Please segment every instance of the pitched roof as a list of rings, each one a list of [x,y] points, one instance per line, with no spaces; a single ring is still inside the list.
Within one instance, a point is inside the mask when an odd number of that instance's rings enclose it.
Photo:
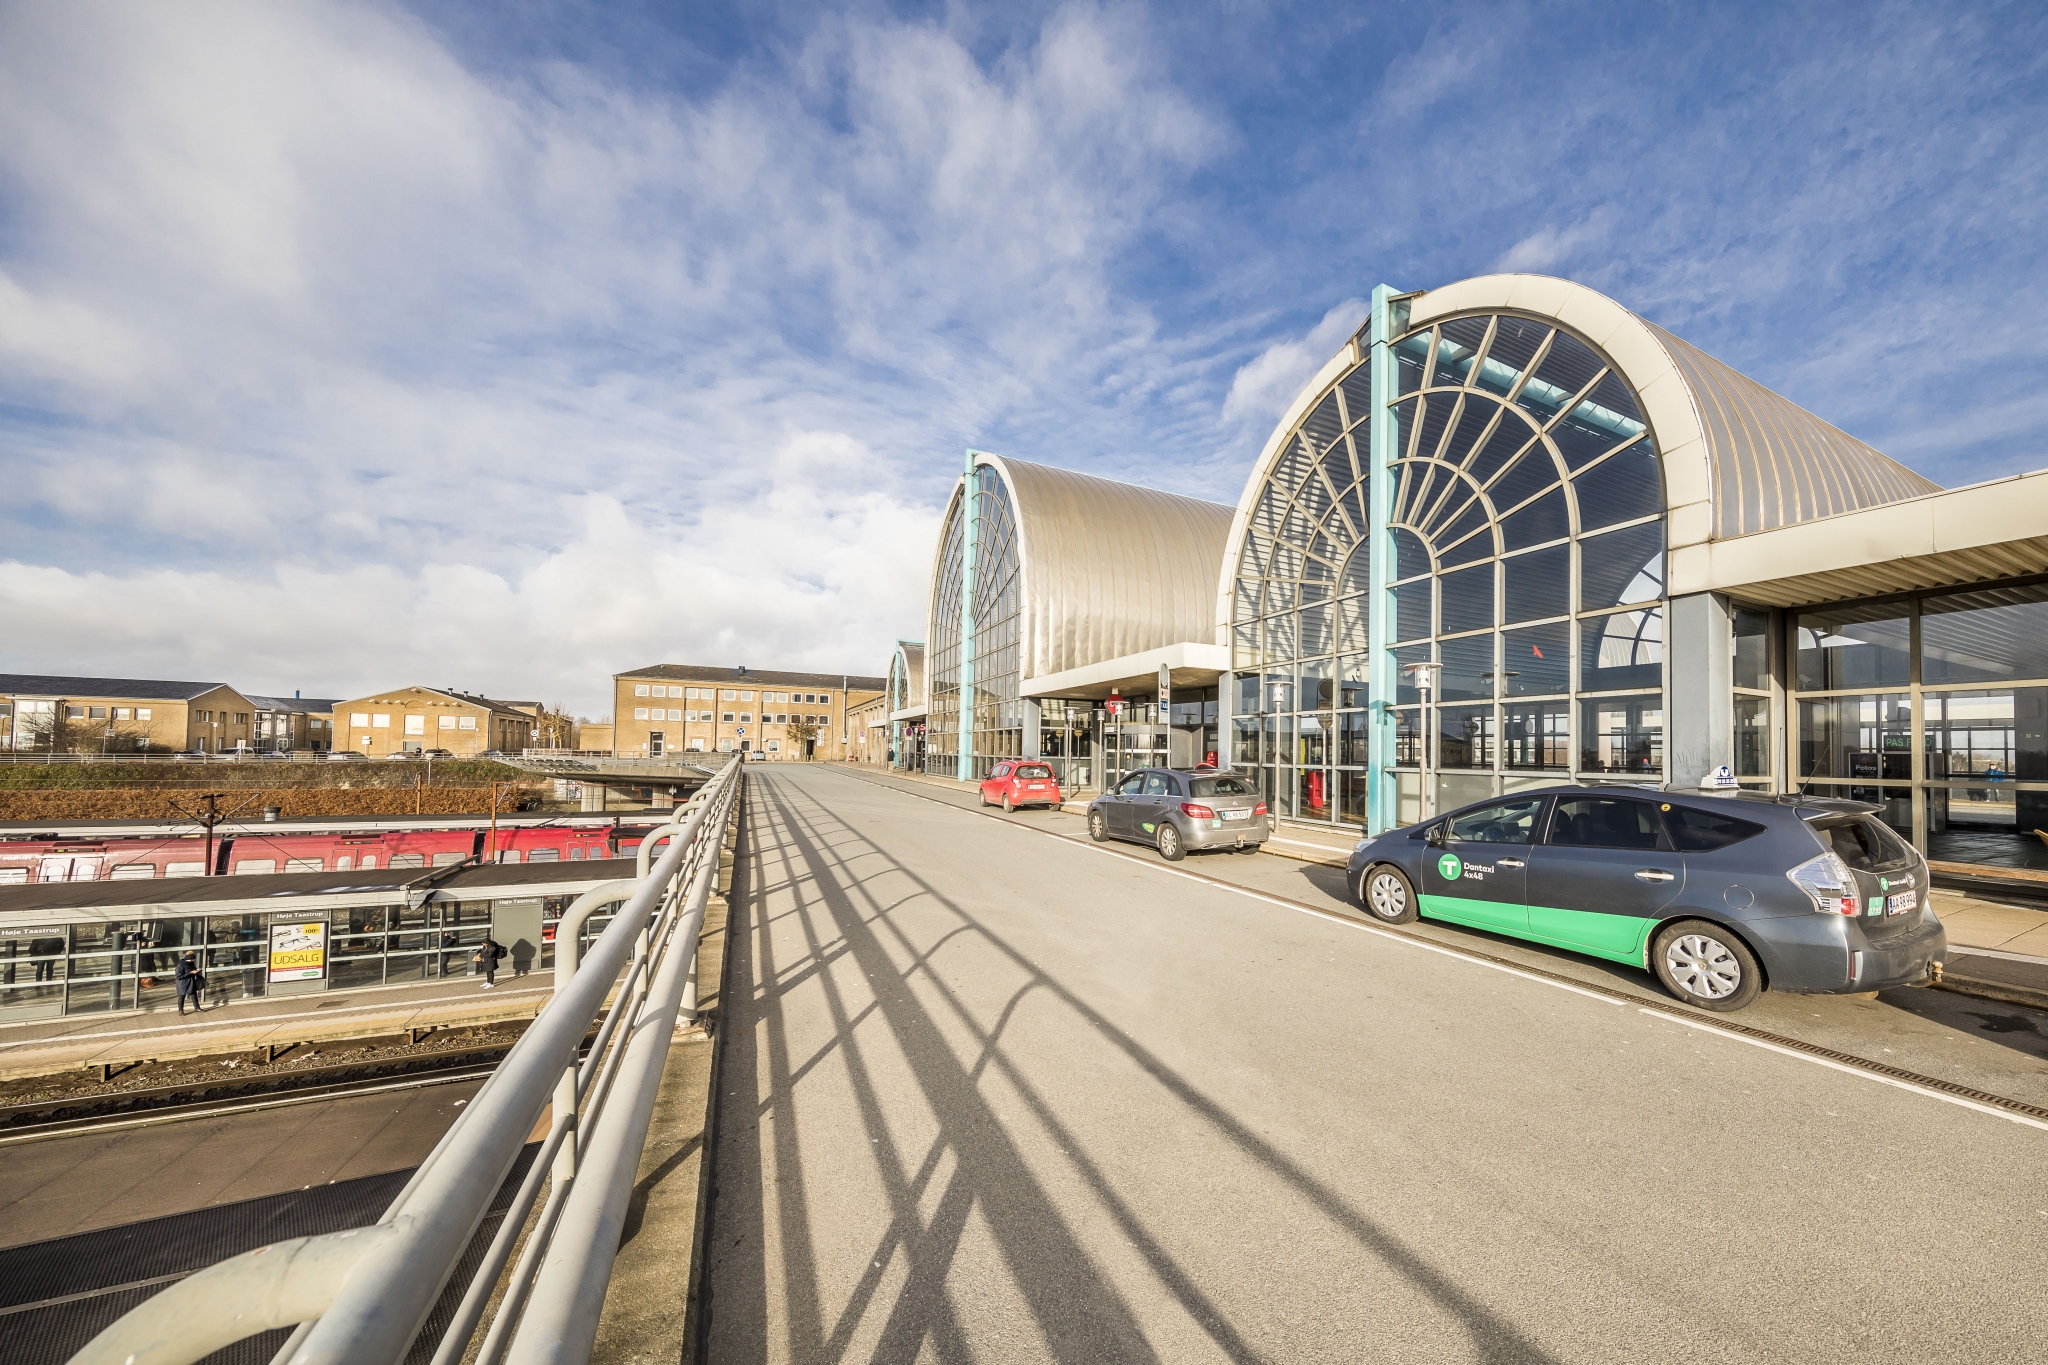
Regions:
[[[858,690],[883,691],[887,685],[882,678],[857,675],[775,671],[736,667],[660,664],[616,674],[614,678],[716,683],[733,685],[780,686],[835,689],[842,687]]]
[[[531,720],[532,716],[517,707],[533,703],[512,703],[454,689],[416,684],[411,684],[395,688],[383,689],[356,697],[337,699],[332,705],[379,700],[398,692],[413,689],[438,695],[461,703],[483,707],[510,716]]]
[[[318,714],[331,712],[339,702],[347,699],[290,698],[252,694],[243,694],[259,710]]]
[[[189,700],[226,685],[218,682],[201,682],[36,675],[0,674],[0,694],[59,697],[101,697],[161,700]]]

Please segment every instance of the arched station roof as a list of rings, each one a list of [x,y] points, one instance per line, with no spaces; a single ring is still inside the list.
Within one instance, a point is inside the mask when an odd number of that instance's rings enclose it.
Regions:
[[[1017,459],[978,452],[975,468],[991,467],[1004,481],[1015,520],[1021,591],[1020,677],[1040,677],[1179,643],[1211,640],[1214,585],[1223,568],[1232,507]],[[965,477],[956,485],[941,528],[939,556],[943,557],[960,510]],[[945,564],[935,565],[934,584],[943,581]],[[943,638],[935,622],[927,640]]]
[[[1404,338],[1466,318],[1517,317],[1556,328],[1589,346],[1628,398],[1648,428],[1661,472],[1673,588],[1701,577],[1709,544],[1940,492],[1939,486],[1589,287],[1557,278],[1497,273],[1406,296]],[[1299,393],[1274,429],[1250,475],[1226,541],[1239,548],[1264,490],[1317,405],[1366,360],[1367,340],[1362,334],[1346,344]],[[1228,628],[1239,555],[1232,553],[1218,579],[1213,619]],[[1454,356],[1453,327],[1445,326],[1427,363],[1487,364],[1490,357]],[[1590,385],[1580,410],[1598,394]]]

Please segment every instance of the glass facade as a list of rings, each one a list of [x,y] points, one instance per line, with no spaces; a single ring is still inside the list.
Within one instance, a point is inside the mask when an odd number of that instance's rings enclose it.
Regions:
[[[1379,603],[1396,672],[1393,761],[1414,793],[1425,757],[1438,774],[1439,803],[1455,803],[1570,774],[1657,777],[1663,773],[1665,594],[1663,492],[1658,454],[1633,392],[1603,355],[1566,329],[1510,314],[1449,318],[1394,338],[1391,440],[1389,586]],[[1275,812],[1292,819],[1365,822],[1372,595],[1368,558],[1373,468],[1371,359],[1367,358],[1311,403],[1251,504],[1235,582],[1231,628],[1233,761],[1253,770]],[[1429,716],[1406,666],[1437,665]]]
[[[968,590],[964,572],[968,506],[973,507],[975,564],[972,586],[971,688],[972,706],[968,771],[978,780],[996,760],[1023,754],[1024,707],[1019,692],[1021,585],[1015,518],[1005,481],[995,467],[979,465],[952,506],[942,535],[941,572],[934,590],[933,632],[928,659],[930,722],[924,769],[933,775],[959,776],[963,669],[962,601]]]
[[[1792,738],[1793,782],[1812,792],[1880,803],[1886,819],[1936,860],[2048,869],[2048,622],[2048,582],[1961,591],[1943,591],[1787,613],[1796,724]],[[1738,632],[1737,703],[1743,702],[1742,636]]]

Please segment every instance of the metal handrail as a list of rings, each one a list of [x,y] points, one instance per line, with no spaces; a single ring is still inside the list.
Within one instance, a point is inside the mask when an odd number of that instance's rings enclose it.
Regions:
[[[447,1365],[464,1357],[546,1178],[548,1197],[489,1328],[478,1362],[587,1359],[667,1050],[686,997],[693,1007],[696,946],[743,769],[735,758],[722,769],[665,836],[669,847],[629,884],[617,915],[579,963],[580,926],[597,905],[621,898],[621,883],[576,920],[558,920],[556,993],[373,1227],[276,1244],[221,1263],[166,1289],[107,1328],[73,1357],[74,1365],[190,1365],[215,1349],[261,1331],[299,1324],[279,1358],[297,1365],[389,1365],[407,1353],[551,1099],[559,1101],[546,1139],[436,1349],[435,1360]],[[609,998],[610,1012],[578,1086],[578,1051]],[[622,1083],[631,1102],[607,1106],[606,1097]],[[620,982],[630,960],[640,969]]]

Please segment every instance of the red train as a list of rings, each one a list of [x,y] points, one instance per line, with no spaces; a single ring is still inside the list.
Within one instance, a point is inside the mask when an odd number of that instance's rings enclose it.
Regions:
[[[0,885],[49,882],[437,867],[472,860],[508,863],[599,860],[632,854],[645,831],[661,820],[642,815],[630,826],[607,817],[568,817],[520,823],[500,821],[494,836],[488,826],[465,820],[435,827],[378,822],[301,829],[285,824],[238,825],[214,833],[209,870],[207,840],[188,826],[84,827],[68,833],[0,833]]]

